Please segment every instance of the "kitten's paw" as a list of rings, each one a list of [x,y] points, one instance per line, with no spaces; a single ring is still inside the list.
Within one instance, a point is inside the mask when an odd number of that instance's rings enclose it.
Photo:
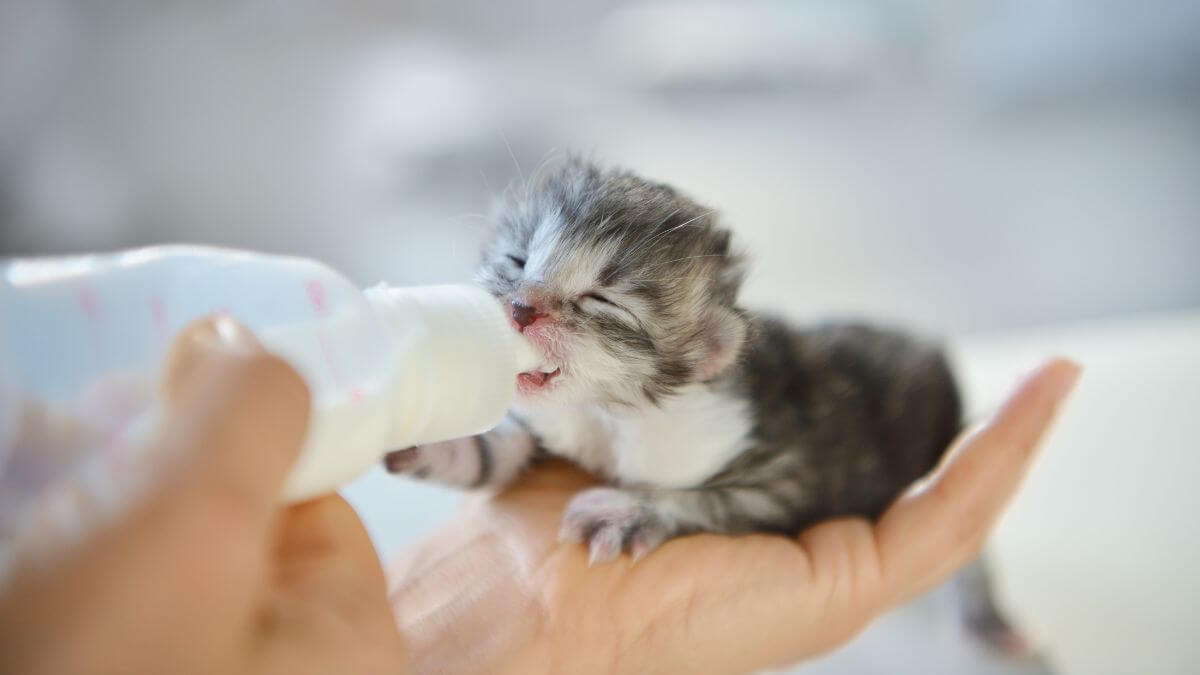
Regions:
[[[473,486],[478,482],[481,474],[481,459],[477,439],[472,437],[395,450],[386,454],[383,461],[385,469],[391,473],[463,487]]]
[[[560,540],[583,542],[589,545],[589,564],[612,561],[624,551],[629,551],[636,561],[663,543],[669,537],[666,524],[653,508],[626,492],[613,488],[593,488],[576,495],[567,505],[560,531]]]

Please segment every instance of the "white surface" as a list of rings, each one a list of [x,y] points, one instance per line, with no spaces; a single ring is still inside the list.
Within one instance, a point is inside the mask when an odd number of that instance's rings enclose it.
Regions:
[[[1002,595],[1013,613],[1034,628],[1047,644],[1057,672],[1067,675],[1150,673],[1161,675],[1193,672],[1200,659],[1200,646],[1194,638],[1200,595],[1200,544],[1194,515],[1200,502],[1193,485],[1200,474],[1200,420],[1193,410],[1200,404],[1200,312],[961,339],[953,345],[972,410],[986,410],[999,400],[1023,372],[1047,355],[1059,353],[1081,360],[1086,368],[1081,384],[1035,469],[998,531],[993,543]],[[917,672],[930,675],[1039,673],[996,662],[961,638],[943,594],[936,593],[882,619],[847,648],[798,670],[805,673]],[[441,488],[396,481],[377,469],[345,491],[359,509],[384,558],[428,531],[451,512],[457,496]]]
[[[1067,674],[1194,673],[1200,665],[1200,643],[1196,639],[1200,586],[1200,530],[1195,519],[1200,500],[1196,487],[1200,468],[1200,312],[1026,333],[964,342],[963,374],[969,390],[986,402],[1000,396],[1015,370],[1040,354],[1060,351],[1086,364],[1084,377],[1049,446],[998,530],[994,542],[1002,592],[1015,614],[1044,636],[1060,671]]]

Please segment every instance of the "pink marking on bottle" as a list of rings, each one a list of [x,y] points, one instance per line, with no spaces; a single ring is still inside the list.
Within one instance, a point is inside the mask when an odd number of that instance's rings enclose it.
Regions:
[[[102,362],[105,351],[102,344],[101,322],[103,309],[99,299],[92,287],[85,285],[78,289],[75,295],[87,322],[89,336],[93,353],[93,357],[97,363]]]
[[[345,389],[349,387],[349,383],[333,356],[333,351],[326,337],[323,333],[318,332],[317,337],[323,359],[330,372],[332,379],[337,387],[341,389]],[[352,403],[359,403],[365,398],[365,394],[358,386],[349,388],[348,396]]]
[[[156,332],[160,338],[166,340],[169,336],[169,331],[167,319],[166,307],[163,300],[160,296],[156,295],[151,297],[149,304],[150,311]]]
[[[346,389],[349,383],[337,363],[331,347],[325,334],[318,327],[317,337],[323,358],[334,382],[340,389]],[[327,316],[328,305],[324,285],[319,281],[314,279],[305,282],[305,291],[311,306],[318,317]],[[365,397],[364,391],[357,387],[352,387],[349,392],[349,398],[352,403],[360,403]]]
[[[310,303],[318,316],[324,316],[327,310],[325,291],[323,286],[318,280],[310,280],[305,285],[305,289]]]
[[[84,286],[77,291],[77,299],[85,316],[89,322],[93,323],[99,320],[102,313],[102,309],[98,298],[92,288],[88,286]]]

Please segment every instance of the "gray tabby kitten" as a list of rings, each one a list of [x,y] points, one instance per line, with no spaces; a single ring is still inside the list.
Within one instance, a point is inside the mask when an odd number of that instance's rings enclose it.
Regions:
[[[863,325],[844,324],[798,329],[772,317],[752,314],[736,304],[745,266],[714,214],[668,186],[573,159],[526,191],[509,195],[497,218],[495,235],[486,246],[477,280],[511,307],[512,323],[545,352],[548,367],[518,376],[519,401],[503,424],[481,436],[395,451],[384,460],[390,471],[464,487],[500,487],[513,480],[542,452],[570,459],[609,482],[574,496],[563,515],[562,537],[588,544],[592,562],[609,561],[627,550],[636,560],[672,537],[690,533],[796,532],[820,520],[841,515],[878,516],[899,493],[933,467],[960,428],[960,400],[951,372],[937,347],[900,334]]]

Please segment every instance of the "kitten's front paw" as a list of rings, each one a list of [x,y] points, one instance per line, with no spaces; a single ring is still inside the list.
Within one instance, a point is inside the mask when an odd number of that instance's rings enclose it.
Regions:
[[[481,470],[481,460],[476,437],[459,439],[390,451],[384,458],[383,462],[387,472],[463,487],[473,486],[480,480]]]
[[[656,548],[667,539],[668,531],[665,523],[652,507],[640,501],[634,496],[615,488],[593,488],[576,495],[569,503],[565,511],[560,532],[560,540],[586,542],[589,547],[589,564],[614,560],[624,551],[629,551],[635,561]]]

